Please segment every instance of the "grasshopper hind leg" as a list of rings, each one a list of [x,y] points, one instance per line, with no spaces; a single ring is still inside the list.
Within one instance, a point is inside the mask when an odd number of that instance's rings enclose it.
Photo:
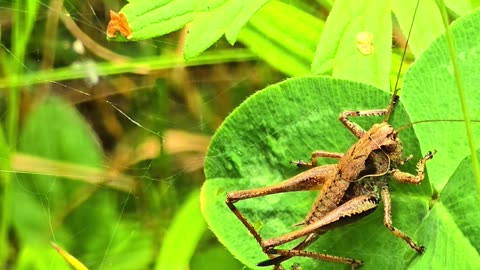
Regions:
[[[337,169],[336,165],[332,164],[312,168],[291,178],[271,186],[257,188],[230,192],[227,194],[226,203],[228,207],[241,222],[264,250],[262,238],[259,233],[243,214],[239,211],[235,205],[236,202],[263,196],[294,191],[319,190],[325,182],[336,175]],[[277,255],[266,253],[271,260]],[[282,269],[280,265],[276,269]]]

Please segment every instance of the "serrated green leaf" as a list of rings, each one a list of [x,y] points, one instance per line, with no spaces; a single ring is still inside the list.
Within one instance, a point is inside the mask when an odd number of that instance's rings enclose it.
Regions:
[[[321,36],[312,66],[312,72],[315,74],[332,74],[334,77],[353,80],[370,84],[386,90],[389,89],[389,70],[391,63],[391,26],[390,1],[383,1],[367,0],[363,1],[343,0],[341,1],[336,1],[325,24],[325,28]],[[373,50],[372,54],[364,54],[360,52],[357,42],[357,35],[363,32],[371,33]]]
[[[172,1],[168,0],[159,1],[143,0],[137,0],[135,1],[131,1],[120,10],[127,18],[133,34],[133,40],[140,40],[147,39],[163,35],[179,29],[192,20],[194,16],[196,1],[190,0],[176,0]]]
[[[459,99],[456,88],[455,79],[445,37],[441,36],[418,58],[405,75],[401,98],[407,109],[412,121],[432,120],[462,119]],[[461,159],[470,152],[467,142],[465,124],[461,122],[434,122],[414,125],[415,131],[419,138],[422,151],[438,149],[438,157],[443,162],[430,162],[427,166],[431,175],[432,182],[436,189],[441,190]],[[469,110],[470,119],[480,120],[480,96],[478,92],[480,85],[477,75],[480,71],[480,38],[478,34],[480,30],[480,9],[457,20],[451,27],[457,49],[460,68]],[[473,123],[475,139],[480,137],[480,123]]]
[[[222,5],[215,9],[199,12],[195,15],[194,20],[187,34],[184,50],[184,55],[185,59],[188,59],[198,55],[209,47],[221,37],[225,33],[228,41],[232,44],[234,43],[241,28],[254,13],[269,0],[253,1],[245,2],[241,0],[227,0]]]
[[[162,1],[141,0],[132,1],[120,10],[127,18],[132,31],[133,40],[140,40],[152,38],[160,36],[182,28],[188,23],[192,23],[187,34],[184,47],[184,55],[185,59],[189,59],[200,54],[215,43],[224,33],[228,41],[232,44],[236,41],[238,34],[243,26],[257,10],[270,0],[252,1],[245,2],[241,0],[212,0],[206,1],[184,0]],[[119,40],[125,40],[120,37]]]
[[[205,165],[205,173],[207,180],[202,189],[201,199],[202,211],[210,227],[226,247],[241,261],[251,268],[257,269],[255,264],[267,258],[253,238],[225,205],[225,192],[267,186],[288,178],[299,172],[297,168],[289,164],[289,160],[308,159],[311,152],[318,149],[343,152],[356,141],[337,119],[338,115],[345,110],[361,110],[386,107],[390,96],[385,92],[368,85],[325,77],[304,77],[292,79],[269,87],[251,97],[231,114],[215,134],[209,149]],[[335,230],[324,235],[309,249],[340,256],[354,257],[366,261],[364,269],[378,269],[379,264],[387,269],[402,269],[415,254],[404,242],[396,238],[383,225],[382,210],[378,209],[375,213],[358,223]],[[239,202],[237,206],[253,224],[260,224],[260,234],[267,239],[293,230],[291,226],[303,220],[314,200],[315,192],[294,192],[285,194],[267,196]],[[413,233],[427,213],[431,189],[426,180],[420,187],[392,182],[394,224],[408,233]],[[296,262],[300,263],[303,269],[328,269],[339,268],[338,264],[314,261],[309,259],[295,258],[284,264],[284,267]],[[418,146],[412,134],[401,133],[406,153],[419,157]],[[392,123],[410,121],[399,105]],[[366,128],[381,120],[369,118],[357,120]],[[415,165],[413,161],[406,170],[413,172]]]
[[[289,75],[305,75],[310,73],[310,69],[311,63],[320,34],[323,28],[324,22],[317,18],[292,6],[279,1],[270,1],[252,17],[239,34],[239,41],[246,45],[250,50],[254,52],[268,63],[277,69]]]
[[[227,41],[232,45],[234,44],[241,29],[250,18],[270,0],[263,0],[259,1],[248,1],[246,2],[242,1],[243,5],[240,8],[235,14],[235,18],[229,26],[225,34]]]
[[[419,56],[424,50],[428,48],[435,38],[444,32],[444,28],[439,10],[434,0],[423,0],[419,1],[419,6],[417,11],[415,13],[415,8],[417,4],[418,0],[394,0],[392,3],[392,9],[398,21],[404,35],[407,36],[411,27],[414,14],[416,13],[415,18],[414,25],[410,36],[409,45],[415,56]]]

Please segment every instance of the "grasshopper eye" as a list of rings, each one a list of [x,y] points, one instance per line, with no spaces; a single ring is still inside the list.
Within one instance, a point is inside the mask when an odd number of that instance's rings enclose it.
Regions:
[[[389,138],[390,140],[381,146],[381,149],[386,153],[391,153],[397,151],[397,150],[401,144],[397,137],[395,136],[393,136]]]

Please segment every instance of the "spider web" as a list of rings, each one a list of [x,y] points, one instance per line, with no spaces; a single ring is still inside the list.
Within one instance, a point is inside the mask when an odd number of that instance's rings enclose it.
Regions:
[[[39,1],[40,6],[24,60],[15,57],[12,47],[13,41],[7,40],[12,28],[3,26],[3,58],[17,63],[26,76],[37,81],[19,87],[23,92],[21,103],[27,110],[21,112],[18,146],[11,169],[1,171],[10,175],[12,226],[17,233],[9,248],[18,254],[17,269],[71,269],[50,245],[52,241],[65,249],[91,269],[153,269],[165,236],[177,211],[193,192],[199,189],[203,181],[203,160],[210,137],[226,115],[252,92],[280,79],[281,75],[273,73],[262,64],[248,62],[191,68],[181,67],[107,75],[102,74],[101,65],[116,65],[101,58],[65,28],[66,22],[59,19],[54,40],[45,41],[42,33],[51,12],[60,18],[68,10],[68,18],[99,45],[118,54],[133,58],[165,56],[179,57],[183,32],[174,33],[158,39],[132,44],[105,41],[105,29],[109,19],[106,15],[109,9],[120,9],[100,1],[65,1],[60,12],[54,8],[55,2]],[[64,79],[41,78],[42,65],[52,68],[82,71],[84,76]],[[230,256],[215,241],[214,236],[204,231],[200,245],[212,247],[213,255]],[[55,47],[52,61],[49,67],[44,58],[44,47]],[[0,12],[11,14],[17,11],[8,3],[0,5]],[[199,256],[192,261],[192,269],[202,269],[203,259]],[[1,106],[1,119],[7,121],[7,106]],[[264,72],[271,74],[270,79],[257,80]],[[6,90],[1,103],[7,105]],[[221,42],[216,47],[228,46]],[[115,184],[121,178],[124,184]],[[202,219],[191,223],[204,223]]]

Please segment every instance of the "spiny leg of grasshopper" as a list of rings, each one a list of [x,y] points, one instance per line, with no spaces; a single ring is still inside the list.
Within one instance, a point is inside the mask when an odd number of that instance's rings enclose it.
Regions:
[[[397,170],[392,171],[392,176],[398,181],[403,183],[418,184],[422,182],[424,178],[424,173],[426,162],[427,161],[433,158],[433,157],[436,153],[436,149],[434,152],[428,152],[426,156],[421,159],[420,160],[417,164],[417,175],[415,176],[408,173]],[[405,160],[407,161],[412,157],[410,156]]]
[[[366,132],[364,129],[354,122],[348,119],[348,117],[353,116],[359,117],[366,116],[384,115],[388,113],[389,112],[385,109],[380,109],[376,110],[356,111],[346,111],[341,114],[339,118],[339,119],[346,128],[352,132],[352,134],[358,138],[362,137]]]
[[[313,152],[312,152],[310,160],[312,161],[308,163],[302,160],[294,161],[292,161],[289,163],[294,164],[298,167],[303,167],[312,168],[317,166],[318,162],[318,158],[322,157],[327,158],[332,158],[339,159],[344,155],[343,153],[335,152],[329,152],[321,150],[317,150]]]
[[[393,226],[392,222],[391,211],[391,200],[389,191],[388,186],[383,186],[382,189],[382,197],[384,204],[384,224],[395,236],[400,238],[404,240],[408,245],[418,253],[421,254],[425,251],[425,247],[424,246],[420,246],[413,241],[409,236]]]
[[[421,254],[425,251],[425,247],[417,244],[407,235],[398,229],[394,227],[392,223],[391,210],[391,200],[389,190],[387,185],[382,187],[382,198],[384,202],[384,224],[395,236],[400,238],[404,240],[408,245],[418,253]],[[422,182],[424,178],[424,172],[426,161],[432,159],[436,152],[430,152],[417,163],[417,175],[412,175],[408,173],[397,170],[393,171],[392,175],[397,181],[405,183],[418,184]]]

